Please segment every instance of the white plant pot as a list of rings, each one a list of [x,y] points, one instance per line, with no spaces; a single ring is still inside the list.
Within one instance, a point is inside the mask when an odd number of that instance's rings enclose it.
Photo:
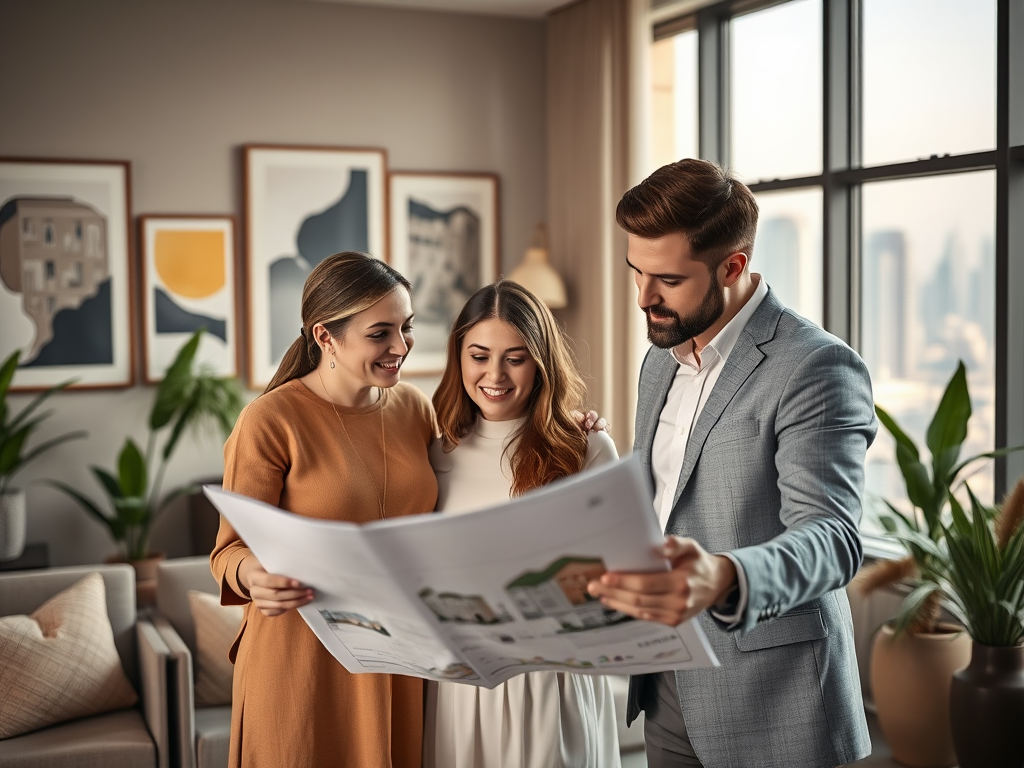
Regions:
[[[0,493],[0,561],[7,561],[19,558],[24,552],[26,537],[26,493],[18,488]]]

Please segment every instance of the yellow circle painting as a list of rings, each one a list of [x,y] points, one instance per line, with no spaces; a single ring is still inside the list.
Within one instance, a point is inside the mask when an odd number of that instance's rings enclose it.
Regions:
[[[224,259],[224,233],[220,231],[186,230],[163,230],[155,233],[154,258],[156,270],[167,289],[180,296],[197,299],[210,296],[224,287],[226,267]]]

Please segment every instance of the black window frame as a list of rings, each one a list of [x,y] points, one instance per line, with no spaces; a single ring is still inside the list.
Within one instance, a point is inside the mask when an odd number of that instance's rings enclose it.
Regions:
[[[987,170],[995,172],[995,448],[1024,444],[1024,170],[1024,1],[997,0],[996,85],[996,144],[995,149],[864,167],[860,164],[861,88],[861,0],[822,0],[822,47],[823,153],[821,174],[749,183],[754,193],[817,188],[823,190],[823,316],[825,328],[860,350],[860,189],[867,183]],[[691,29],[698,31],[698,137],[700,157],[729,166],[729,21],[736,16],[781,4],[790,0],[718,0],[673,16],[671,3],[653,12],[653,40],[657,41]],[[1007,493],[1008,484],[1024,474],[1024,455],[1016,454],[995,459],[995,491],[997,500]]]

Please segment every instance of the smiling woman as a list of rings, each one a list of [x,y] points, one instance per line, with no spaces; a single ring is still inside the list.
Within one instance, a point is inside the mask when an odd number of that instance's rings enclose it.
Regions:
[[[302,294],[302,327],[266,392],[244,409],[225,448],[225,488],[304,516],[359,523],[433,510],[437,487],[427,451],[436,430],[430,402],[416,388],[399,383],[401,367],[413,342],[409,283],[386,263],[361,253],[347,252],[328,257],[307,277]],[[310,602],[313,591],[285,575],[268,573],[227,523],[222,521],[211,563],[225,605],[245,605],[243,628],[230,653],[234,665],[230,766],[346,766],[389,765],[405,768],[421,765],[422,681],[390,675],[350,675],[315,638],[295,609]]]
[[[447,514],[467,513],[617,458],[614,444],[605,431],[584,435],[571,411],[582,408],[586,392],[566,342],[549,309],[531,293],[512,281],[503,280],[476,291],[458,316],[449,340],[445,373],[434,398],[442,436],[431,448],[431,461],[438,476],[438,510]],[[494,768],[513,765],[528,768],[553,768],[570,765],[618,768],[619,753],[611,688],[607,678],[533,671],[513,678],[490,691],[446,682],[429,686],[424,757],[427,768]]]

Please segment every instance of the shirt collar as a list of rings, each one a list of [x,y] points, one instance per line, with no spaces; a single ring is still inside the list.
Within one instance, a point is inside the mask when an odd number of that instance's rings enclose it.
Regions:
[[[671,352],[676,361],[697,371],[707,367],[719,359],[724,363],[734,348],[742,331],[768,292],[768,286],[759,273],[752,273],[751,277],[755,283],[755,291],[737,313],[706,346],[701,355],[701,360],[699,366],[693,352],[693,340],[691,339],[673,348]]]

